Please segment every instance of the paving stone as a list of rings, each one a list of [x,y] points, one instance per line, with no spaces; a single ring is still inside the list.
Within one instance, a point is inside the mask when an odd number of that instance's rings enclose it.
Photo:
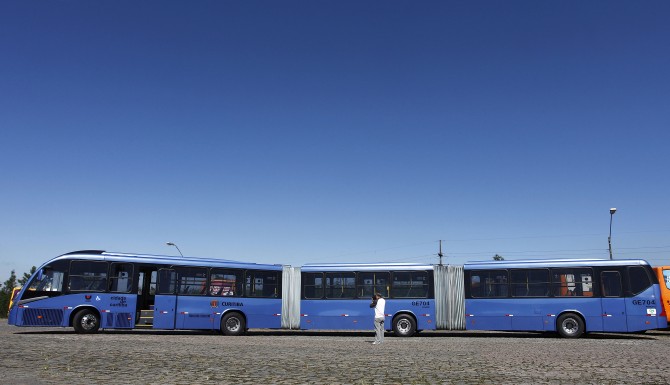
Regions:
[[[102,383],[133,384],[347,384],[355,385],[392,384],[635,384],[668,384],[665,356],[670,339],[670,331],[652,331],[645,334],[592,334],[577,340],[562,339],[553,334],[529,333],[424,331],[412,338],[387,337],[383,345],[372,345],[373,332],[312,332],[255,330],[245,336],[233,337],[207,332],[177,332],[144,330],[132,331],[106,330],[93,335],[75,334],[72,329],[38,328],[20,328],[7,325],[4,319],[0,323],[0,345],[5,353],[0,363],[0,384],[79,384]]]

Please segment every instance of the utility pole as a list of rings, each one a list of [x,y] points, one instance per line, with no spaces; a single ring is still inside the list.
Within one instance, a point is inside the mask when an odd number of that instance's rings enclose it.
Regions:
[[[441,267],[442,263],[442,259],[443,255],[442,250],[442,240],[439,240],[439,250],[438,254],[439,258],[439,264]]]
[[[611,261],[613,259],[612,248],[611,240],[612,224],[612,220],[613,216],[617,209],[615,208],[611,208],[610,211],[610,218],[609,235],[608,239],[609,249],[609,255]]]

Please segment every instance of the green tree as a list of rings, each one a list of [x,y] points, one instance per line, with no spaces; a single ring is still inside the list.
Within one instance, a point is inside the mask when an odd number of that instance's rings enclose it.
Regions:
[[[501,256],[502,255],[496,254],[493,256],[493,260],[497,261],[501,261],[505,259]]]
[[[11,270],[10,278],[6,281],[4,283],[0,289],[0,318],[6,318],[8,314],[8,308],[13,289],[17,286],[17,282],[16,275],[14,270]]]
[[[23,286],[26,284],[32,275],[36,270],[36,266],[32,266],[29,272],[28,273],[24,273],[22,278],[20,279],[18,279],[18,285],[22,287]]]

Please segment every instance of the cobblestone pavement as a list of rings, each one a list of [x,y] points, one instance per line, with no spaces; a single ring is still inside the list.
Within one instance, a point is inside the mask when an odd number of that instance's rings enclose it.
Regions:
[[[670,384],[667,369],[667,346],[670,341],[670,331],[654,331],[643,334],[593,334],[577,340],[565,340],[551,334],[479,332],[424,332],[412,338],[387,337],[382,345],[372,345],[373,332],[335,332],[251,331],[247,336],[231,337],[209,332],[104,331],[94,335],[76,335],[72,329],[22,328],[7,325],[5,320],[0,320],[0,345],[3,351],[0,366],[0,384],[81,384],[85,383],[150,384],[451,384]]]

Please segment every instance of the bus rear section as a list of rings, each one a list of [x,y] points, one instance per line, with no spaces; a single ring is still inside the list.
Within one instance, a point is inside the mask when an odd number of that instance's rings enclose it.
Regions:
[[[641,260],[616,261],[602,260],[536,260],[532,261],[507,261],[466,264],[466,328],[471,330],[532,331],[555,331],[567,338],[579,337],[586,332],[636,332],[667,327],[667,320],[661,304],[660,288],[656,277],[648,264]]]
[[[653,270],[659,282],[660,291],[661,295],[661,300],[666,317],[670,324],[670,266],[660,266],[658,267],[653,267]]]

